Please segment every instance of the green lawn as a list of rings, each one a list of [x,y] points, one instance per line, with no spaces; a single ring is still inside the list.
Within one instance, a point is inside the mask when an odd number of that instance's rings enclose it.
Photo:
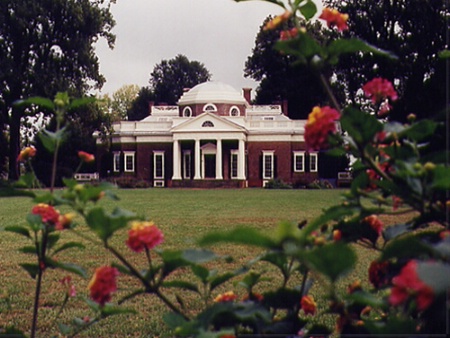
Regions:
[[[145,216],[156,223],[165,235],[164,249],[193,247],[197,239],[212,230],[230,229],[242,225],[254,227],[270,234],[280,221],[298,222],[304,220],[310,220],[319,215],[323,209],[339,202],[343,190],[266,190],[260,189],[218,190],[158,189],[144,189],[140,190],[117,190],[120,202],[104,199],[99,203],[109,209],[119,205],[124,208]],[[26,238],[2,231],[0,238],[0,328],[13,325],[27,331],[30,327],[34,282],[17,264],[31,262],[31,256],[19,253],[17,249],[28,244]],[[82,337],[144,337],[167,336],[168,332],[161,320],[161,314],[167,310],[162,303],[153,296],[148,295],[133,300],[126,304],[140,312],[138,316],[126,315],[107,319],[91,329]],[[56,332],[51,330],[57,307],[63,297],[65,291],[58,281],[67,274],[60,271],[48,271],[44,277],[44,286],[39,320],[40,336],[48,336]],[[96,266],[110,263],[113,259],[100,247],[96,247],[84,241],[87,246],[84,250],[75,249],[59,256],[60,261],[77,263],[85,267],[91,276]],[[0,227],[23,224],[26,213],[30,211],[32,204],[30,200],[25,198],[0,198]],[[233,263],[221,265],[219,269],[233,269],[250,259],[258,253],[257,249],[242,248],[234,246],[219,246],[215,248],[221,253],[233,255],[237,260]],[[81,301],[72,301],[62,316],[62,320],[66,322],[75,316],[82,317],[92,315]],[[126,231],[121,231],[112,240],[113,244],[128,257],[137,263],[142,261],[140,255],[132,253],[124,244],[126,237]],[[358,248],[361,276],[365,276],[369,262],[375,256]],[[79,296],[86,296],[88,280],[74,277]],[[123,277],[119,277],[119,287],[122,293],[131,287],[133,282]],[[327,288],[322,282],[313,287],[313,292],[319,297]],[[78,240],[74,234],[66,230],[61,236],[67,241]],[[80,224],[80,231],[89,236],[87,228]],[[195,309],[196,297],[191,297],[192,304]],[[359,274],[348,278],[360,278]],[[232,288],[234,284],[230,283],[227,287]],[[344,281],[343,288],[349,283]]]

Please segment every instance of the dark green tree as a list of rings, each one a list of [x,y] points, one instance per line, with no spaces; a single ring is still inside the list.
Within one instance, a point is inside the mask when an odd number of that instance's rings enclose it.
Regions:
[[[127,116],[129,121],[137,121],[142,119],[148,116],[150,112],[150,102],[155,101],[155,96],[152,90],[148,87],[142,87],[139,91],[137,97],[133,102],[131,108],[127,112]]]
[[[287,99],[288,103],[289,117],[297,119],[307,118],[313,106],[320,104],[329,104],[327,96],[319,80],[317,75],[309,65],[299,64],[292,55],[284,55],[274,48],[275,44],[280,38],[280,31],[289,29],[292,25],[288,23],[275,30],[264,30],[264,26],[272,17],[267,17],[257,35],[252,53],[248,58],[245,65],[244,75],[260,82],[256,90],[255,104],[268,104]],[[315,36],[321,41],[326,41],[333,32],[323,30],[321,24],[317,23],[312,25],[308,25],[308,30],[313,31]],[[324,71],[330,73],[332,69]]]
[[[101,87],[105,80],[99,71],[99,62],[95,54],[94,43],[101,37],[105,38],[112,49],[116,37],[110,32],[115,24],[110,10],[111,0],[22,0],[20,1],[0,1],[0,8],[0,117],[2,132],[9,129],[9,179],[16,179],[18,171],[15,159],[19,152],[21,119],[30,111],[12,104],[17,100],[33,96],[53,97],[59,91],[69,91],[72,96],[80,96],[92,87]]]
[[[180,54],[170,60],[163,60],[153,68],[149,82],[151,88],[155,95],[155,101],[158,103],[165,103],[171,105],[175,104],[181,96],[185,88],[190,88],[200,83],[210,80],[211,76],[210,73],[203,64],[197,61],[191,61],[185,56]]]
[[[420,117],[429,116],[438,109],[442,109],[448,103],[446,97],[446,79],[449,75],[445,65],[445,61],[439,60],[438,53],[448,47],[449,27],[448,23],[450,18],[448,1],[442,0],[399,0],[393,1],[383,0],[340,1],[329,0],[330,5],[349,15],[348,25],[349,29],[345,34],[349,36],[355,36],[372,44],[394,53],[398,56],[398,60],[392,60],[369,54],[355,54],[342,58],[338,66],[338,77],[341,82],[346,84],[349,93],[354,93],[366,82],[375,77],[380,76],[388,79],[395,83],[400,98],[396,103],[390,115],[393,119],[404,120],[408,114],[413,113]],[[357,97],[349,96],[350,101],[357,102]]]

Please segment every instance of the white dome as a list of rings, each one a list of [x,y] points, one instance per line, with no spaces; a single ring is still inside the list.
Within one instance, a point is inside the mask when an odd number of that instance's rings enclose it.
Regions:
[[[246,104],[246,100],[241,93],[231,86],[220,82],[205,82],[195,86],[191,89],[184,93],[178,101],[178,105],[198,104],[215,103],[244,104]]]

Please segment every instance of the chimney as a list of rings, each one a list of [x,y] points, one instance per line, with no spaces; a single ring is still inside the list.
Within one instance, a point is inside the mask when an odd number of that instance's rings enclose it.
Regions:
[[[282,112],[285,116],[289,116],[288,111],[288,101],[287,99],[283,99],[282,102]]]
[[[149,101],[148,105],[149,103],[149,116],[150,116],[152,112],[152,108],[155,104],[155,102],[153,101]]]
[[[243,95],[248,104],[251,105],[251,94],[252,88],[244,88],[242,89],[243,91]]]

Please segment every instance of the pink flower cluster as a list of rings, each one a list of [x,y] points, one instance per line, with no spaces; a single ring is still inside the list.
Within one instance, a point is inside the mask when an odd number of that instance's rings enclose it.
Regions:
[[[102,306],[111,300],[111,296],[117,289],[116,279],[119,273],[117,269],[109,266],[104,266],[97,268],[87,288],[90,290],[90,298]]]
[[[128,238],[126,243],[129,248],[135,252],[140,252],[145,249],[152,249],[164,241],[164,237],[162,232],[155,226],[153,222],[138,222],[136,221],[131,223],[132,227],[128,233]]]
[[[336,131],[336,126],[335,121],[339,119],[340,115],[338,111],[328,106],[321,107],[315,106],[309,115],[307,122],[305,126],[305,141],[308,149],[316,150],[325,149],[328,147],[328,136]]]

